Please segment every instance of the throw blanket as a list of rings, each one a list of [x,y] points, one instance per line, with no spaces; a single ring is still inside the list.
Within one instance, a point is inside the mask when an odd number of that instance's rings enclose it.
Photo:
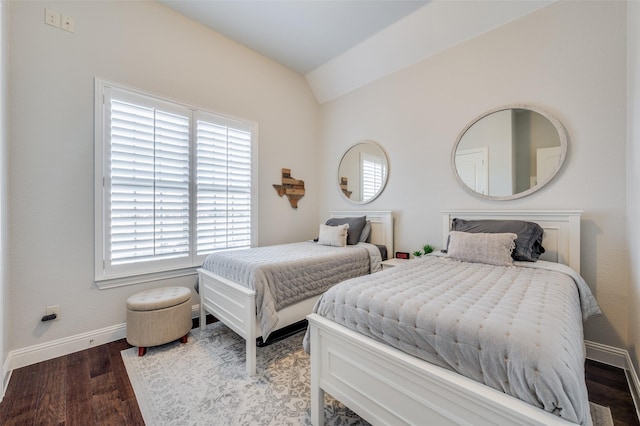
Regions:
[[[205,258],[202,268],[256,291],[257,316],[264,341],[277,328],[278,318],[277,311],[285,307],[314,296],[321,294],[337,283],[347,279],[376,272],[380,269],[380,252],[376,246],[365,243],[342,247],[323,246],[311,241],[232,251],[214,253]]]
[[[335,286],[325,293],[314,308],[315,312],[342,325],[429,362],[454,371],[576,423],[591,426],[588,398],[584,377],[583,319],[601,313],[589,288],[579,276],[569,268],[541,261],[535,263],[521,262],[512,267],[500,267],[477,263],[460,262],[442,257],[428,256],[367,277],[356,278]],[[309,350],[308,336],[305,336],[305,350]]]

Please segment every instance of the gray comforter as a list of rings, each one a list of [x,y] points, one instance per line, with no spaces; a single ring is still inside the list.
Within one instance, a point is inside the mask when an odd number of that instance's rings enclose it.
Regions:
[[[515,267],[500,267],[476,263],[460,262],[442,257],[428,256],[367,277],[356,278],[335,286],[325,293],[315,306],[314,312],[333,321],[427,361],[454,371],[576,423],[591,425],[588,398],[584,377],[583,320],[601,312],[585,281],[570,268],[550,262],[515,262]],[[307,335],[304,348],[309,351]]]
[[[363,243],[342,247],[335,247],[320,245],[311,241],[240,250],[220,252],[209,255],[204,262],[202,268],[256,291],[257,316],[264,341],[278,327],[278,310],[311,297],[321,294],[333,285],[347,279],[379,271],[381,258],[379,249],[374,245]]]

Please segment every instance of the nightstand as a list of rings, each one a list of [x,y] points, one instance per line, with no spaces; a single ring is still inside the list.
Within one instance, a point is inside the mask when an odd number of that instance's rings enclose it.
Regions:
[[[382,270],[385,270],[402,264],[409,261],[409,259],[403,259],[394,258],[381,262]]]

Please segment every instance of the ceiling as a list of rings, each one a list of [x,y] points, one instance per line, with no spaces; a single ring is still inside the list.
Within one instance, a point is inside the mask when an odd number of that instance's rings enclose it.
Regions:
[[[324,103],[501,26],[555,3],[560,0],[155,0],[181,14],[301,74],[319,103]]]
[[[157,0],[162,4],[264,55],[299,73],[305,75],[427,4],[428,0],[234,0]]]

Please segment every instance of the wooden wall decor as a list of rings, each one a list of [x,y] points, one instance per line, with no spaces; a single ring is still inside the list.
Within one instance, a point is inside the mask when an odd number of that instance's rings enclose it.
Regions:
[[[348,178],[346,177],[341,177],[340,180],[340,185],[339,185],[342,191],[347,198],[349,198],[351,197],[352,191],[349,191],[348,188]]]
[[[282,185],[272,184],[280,197],[286,195],[291,205],[294,209],[297,208],[298,200],[302,198],[305,193],[304,182],[305,181],[291,178],[291,169],[282,168]]]

